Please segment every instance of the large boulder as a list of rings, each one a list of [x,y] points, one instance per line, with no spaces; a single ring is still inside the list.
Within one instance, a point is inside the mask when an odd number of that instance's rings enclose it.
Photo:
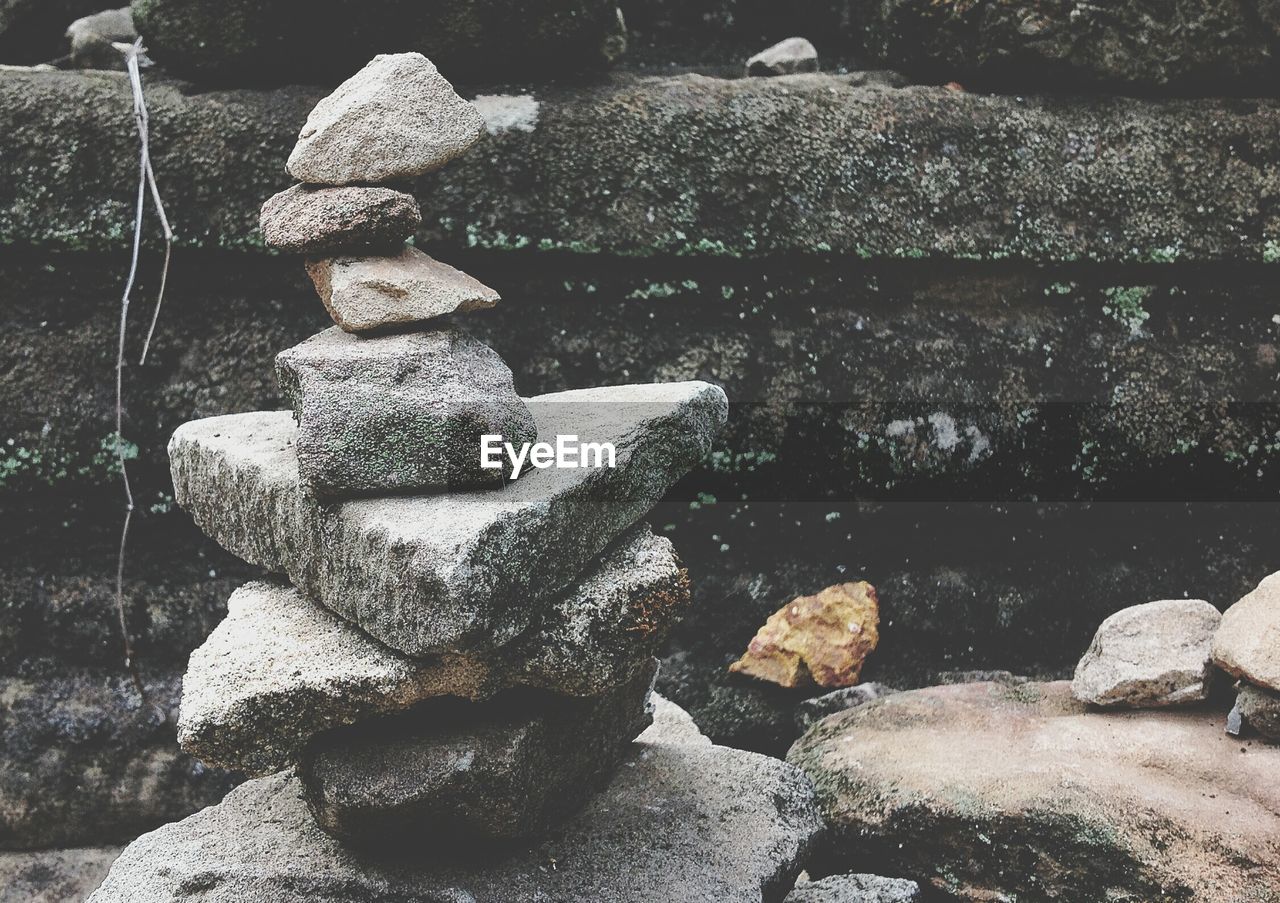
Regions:
[[[511,371],[493,349],[459,329],[447,329],[360,339],[335,326],[278,355],[275,368],[283,391],[292,403],[298,425],[296,445],[299,477],[313,496],[328,501],[345,497],[503,486],[513,474],[509,460],[492,469],[481,466],[482,436],[498,436],[517,447],[537,439],[537,429],[529,409],[516,392]]]
[[[1214,672],[1211,646],[1222,616],[1215,607],[1202,600],[1164,600],[1132,606],[1109,616],[1099,627],[1092,642],[1077,666],[1072,686],[1076,699],[1100,706],[1154,707],[1192,703],[1208,699]]]
[[[497,900],[518,903],[552,900],[562,903],[668,903],[673,900],[725,903],[779,900],[791,885],[821,827],[808,780],[793,767],[766,756],[711,745],[681,724],[657,726],[642,736],[612,782],[558,833],[539,842],[510,849],[506,858],[483,857],[477,862],[422,846],[401,857],[352,852],[318,828],[307,808],[299,781],[288,772],[250,781],[214,807],[137,839],[120,857],[90,903],[240,903],[257,898],[279,903],[357,903],[409,898],[424,903]]]
[[[320,4],[288,0],[134,0],[134,10],[139,28],[159,65],[193,80],[238,83],[335,83],[363,65],[375,52],[418,51],[431,58],[452,77],[518,75],[524,78],[571,70],[599,67],[615,58],[624,47],[617,0],[543,0],[536,4],[514,3],[509,0],[437,0],[428,4],[411,0],[381,0],[374,4],[343,0],[325,0]]]
[[[1280,573],[1275,573],[1262,580],[1255,589],[1228,608],[1213,639],[1212,654],[1215,663],[1230,674],[1275,691],[1280,691]]]
[[[485,656],[447,655],[425,660],[410,659],[385,647],[287,585],[269,582],[251,583],[231,595],[227,617],[192,655],[184,682],[178,737],[184,749],[201,760],[260,775],[291,765],[310,737],[336,727],[404,709],[431,697],[449,695],[480,701],[511,687],[525,686],[576,696],[595,696],[625,682],[656,653],[688,599],[687,578],[669,542],[639,525],[618,541],[590,573],[553,602],[536,627],[509,646]]]
[[[1259,900],[1280,897],[1280,785],[1273,779],[1280,765],[1280,748],[1246,744],[1223,733],[1223,713],[1204,709],[1096,713],[1072,698],[1068,682],[1016,685],[980,683],[935,687],[892,695],[822,721],[793,747],[787,758],[812,776],[833,837],[819,871],[880,870],[930,882],[941,891],[964,899],[1161,900]]]
[[[602,550],[652,508],[672,485],[706,455],[727,417],[727,398],[718,387],[698,381],[574,390],[529,399],[541,442],[555,443],[557,436],[577,436],[580,443],[613,443],[615,466],[547,468],[529,472],[503,490],[356,500],[324,507],[306,498],[299,479],[294,420],[288,412],[240,414],[191,422],[178,429],[169,444],[176,499],[211,537],[248,562],[288,576],[295,586],[393,648],[415,656],[501,647],[525,631],[546,601],[565,589]]]

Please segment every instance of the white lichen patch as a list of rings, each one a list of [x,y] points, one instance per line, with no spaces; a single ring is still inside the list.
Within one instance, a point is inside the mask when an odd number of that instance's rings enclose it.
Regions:
[[[540,104],[532,95],[477,95],[473,103],[483,117],[488,131],[491,135],[497,135],[514,130],[525,132],[532,132],[538,123]]]

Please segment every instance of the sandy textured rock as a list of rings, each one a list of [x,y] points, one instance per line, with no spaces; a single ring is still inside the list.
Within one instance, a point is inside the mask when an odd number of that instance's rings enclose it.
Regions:
[[[1215,664],[1231,674],[1272,690],[1280,691],[1280,572],[1264,578],[1256,588],[1233,605],[1223,614],[1221,623],[1213,638],[1212,653]]]
[[[784,40],[751,57],[746,64],[746,75],[751,76],[769,76],[818,71],[819,65],[817,50],[809,40],[799,37],[793,37]]]
[[[1245,683],[1241,688],[1237,697],[1235,709],[1248,727],[1269,742],[1280,743],[1280,693]]]
[[[727,400],[721,389],[701,381],[574,390],[529,399],[542,442],[560,435],[578,435],[582,441],[615,443],[616,468],[535,469],[503,490],[361,500],[323,507],[307,500],[299,483],[293,419],[287,412],[232,415],[188,423],[176,430],[169,447],[176,499],[211,537],[248,562],[288,576],[294,585],[393,648],[415,655],[500,647],[527,630],[545,599],[558,595],[612,541],[646,513],[707,452],[727,417]]]
[[[1164,600],[1128,607],[1108,617],[1099,627],[1092,642],[1077,666],[1071,688],[1077,700],[1102,706],[1156,707],[1191,703],[1208,699],[1214,672],[1211,646],[1222,615],[1208,602],[1197,600]]]
[[[814,779],[820,803],[833,829],[828,860],[813,865],[823,873],[869,869],[930,880],[942,892],[963,899],[1162,900],[1266,901],[1280,896],[1280,785],[1273,779],[1280,765],[1280,749],[1260,744],[1245,745],[1223,733],[1223,712],[1209,708],[1093,712],[1072,698],[1068,682],[1014,685],[974,683],[898,693],[826,720],[798,742],[787,756]]]
[[[326,308],[335,322],[348,332],[366,333],[420,323],[446,314],[492,308],[500,299],[498,293],[461,271],[435,260],[413,247],[406,246],[394,256],[339,257],[307,261],[307,270]]]
[[[692,745],[709,746],[713,743],[699,728],[687,711],[654,691],[650,697],[653,707],[653,724],[638,738],[642,742],[659,745]]]
[[[688,601],[688,582],[670,543],[641,524],[625,535],[585,577],[551,604],[546,614],[530,632],[498,652],[478,656],[448,655],[417,661],[390,650],[284,583],[252,582],[231,595],[227,617],[192,656],[184,682],[178,738],[184,749],[199,759],[260,776],[292,763],[313,734],[405,708],[425,699],[446,694],[480,701],[511,687],[526,686],[578,696],[596,695],[624,682],[659,650],[675,618]]]
[[[729,670],[792,688],[815,684],[829,688],[847,687],[856,683],[866,657],[878,644],[879,607],[874,587],[863,581],[830,586],[814,595],[798,597],[771,616],[749,644],[747,651]]]
[[[566,820],[607,782],[637,736],[653,722],[648,698],[657,663],[652,659],[647,667],[635,673],[627,682],[599,696],[579,699],[516,690],[483,704],[453,699],[431,700],[406,713],[341,728],[314,738],[297,767],[309,808],[321,829],[354,845],[366,847],[429,839],[445,843],[540,837]]]
[[[300,478],[312,495],[324,500],[361,495],[385,495],[416,490],[452,490],[503,486],[513,474],[509,460],[495,470],[481,467],[481,438],[495,434],[518,447],[537,438],[537,427],[524,401],[516,393],[511,372],[495,351],[463,331],[452,329],[359,339],[335,326],[280,354],[276,360],[276,371],[282,391],[291,402],[298,425],[296,445]]]
[[[467,151],[478,141],[484,130],[483,119],[475,108],[457,95],[452,86],[421,53],[380,54],[320,102],[310,113],[286,165],[289,174],[301,182],[328,185],[406,181],[441,167]]]
[[[910,880],[888,878],[867,874],[849,874],[828,877],[817,881],[799,884],[786,898],[785,903],[917,903],[922,899],[919,884]]]
[[[796,706],[795,715],[796,727],[800,733],[807,731],[811,726],[829,715],[853,708],[898,691],[882,684],[873,682],[840,689],[802,702]]]
[[[114,47],[115,43],[131,44],[138,39],[130,8],[124,8],[104,10],[75,20],[67,27],[65,35],[71,44],[69,58],[72,66],[84,69],[125,69],[124,55]]]
[[[345,848],[317,827],[303,801],[300,783],[287,772],[248,782],[217,806],[140,838],[124,852],[91,903],[154,903],[178,901],[233,903],[262,899],[278,903],[358,903],[407,898],[423,903],[457,903],[464,900],[528,903],[547,899],[563,903],[669,903],[674,900],[725,903],[779,900],[790,886],[820,828],[809,782],[795,769],[778,760],[738,750],[695,743],[652,741],[644,734],[610,784],[557,834],[531,846],[517,846],[507,858],[471,867],[454,855],[432,862],[420,849],[400,859],[371,857]]]
[[[398,249],[421,225],[421,211],[417,200],[411,194],[391,188],[371,186],[319,187],[295,185],[268,198],[262,206],[259,219],[259,228],[267,245],[289,253],[316,255],[349,249]]]
[[[91,847],[26,852],[0,852],[0,903],[69,903],[82,900],[98,887],[121,851],[121,847]]]

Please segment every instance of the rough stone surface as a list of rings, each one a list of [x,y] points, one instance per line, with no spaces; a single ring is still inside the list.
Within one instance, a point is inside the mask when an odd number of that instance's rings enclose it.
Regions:
[[[1280,791],[1273,777],[1280,764],[1280,749],[1231,739],[1222,731],[1223,713],[1215,710],[1089,711],[1071,696],[1068,682],[1013,686],[978,682],[895,694],[826,720],[794,745],[787,758],[811,775],[833,834],[821,872],[877,870],[930,881],[940,892],[964,899],[1270,900],[1280,895]]]
[[[125,69],[123,54],[112,45],[117,42],[131,44],[138,38],[129,7],[119,9],[104,10],[75,20],[66,28],[66,36],[70,43],[69,59],[72,66],[85,69]]]
[[[481,704],[445,698],[424,703],[410,712],[338,729],[314,738],[297,767],[309,808],[321,829],[354,845],[374,847],[427,838],[443,843],[536,838],[558,827],[608,781],[634,741],[653,721],[647,700],[657,665],[652,662],[623,684],[599,696],[579,699],[515,691]]]
[[[445,165],[471,148],[484,133],[484,122],[478,111],[458,95],[430,61],[419,53],[381,54],[316,105],[308,117],[285,167],[291,176],[305,183],[328,185],[408,181]]]
[[[858,0],[850,4],[850,15],[862,31],[866,53],[920,78],[950,78],[988,88],[1017,83],[1033,89],[1067,86],[1122,85],[1210,93],[1214,91],[1249,92],[1272,78],[1275,31],[1256,26],[1258,4],[1251,0],[1179,0],[1172,15],[1161,15],[1147,2],[1127,2],[1094,9],[1065,2],[1039,4],[933,3],[928,0]]]
[[[533,630],[497,653],[474,657],[447,654],[425,662],[409,659],[382,646],[287,585],[263,582],[246,585],[230,597],[227,618],[192,656],[184,682],[178,737],[184,749],[203,761],[261,775],[291,765],[310,736],[335,727],[403,709],[432,696],[451,695],[479,701],[510,687],[524,686],[579,696],[598,695],[624,682],[658,650],[688,598],[687,580],[669,542],[640,525],[624,536],[591,572],[555,601]]]
[[[816,881],[799,884],[787,897],[785,903],[919,903],[922,899],[919,885],[912,881],[865,874],[849,874],[829,877]]]
[[[322,507],[306,499],[298,479],[294,424],[289,413],[247,413],[188,423],[176,431],[169,445],[176,499],[211,537],[246,561],[288,576],[294,585],[393,648],[414,655],[503,646],[528,628],[540,601],[562,591],[612,541],[652,508],[669,487],[707,454],[728,413],[723,390],[701,381],[576,390],[529,399],[541,441],[574,434],[583,442],[613,442],[616,467],[540,469],[527,474],[503,490],[362,500]]]
[[[458,328],[360,339],[334,326],[277,356],[276,371],[283,392],[292,404],[298,425],[296,447],[300,480],[315,497],[326,500],[362,495],[385,495],[416,490],[454,490],[484,487],[502,488],[513,474],[506,456],[496,470],[481,467],[481,438],[497,434],[517,448],[538,438],[533,416],[514,388],[512,373],[495,351]]]
[[[685,710],[654,691],[650,697],[653,707],[653,722],[638,739],[642,742],[654,745],[685,745],[712,746],[712,741],[702,733],[693,719]]]
[[[1237,698],[1235,709],[1245,724],[1260,736],[1271,743],[1280,743],[1280,693],[1245,683],[1241,688]]]
[[[280,903],[350,903],[401,898],[430,903],[499,899],[516,903],[550,899],[570,903],[623,900],[633,903],[777,901],[787,892],[820,828],[810,785],[798,771],[776,759],[696,742],[674,741],[643,734],[614,780],[557,834],[530,847],[519,846],[498,863],[487,857],[474,867],[454,855],[437,863],[425,862],[421,850],[402,859],[374,859],[346,849],[316,826],[303,800],[299,781],[286,772],[248,782],[216,807],[142,837],[126,850],[90,903],[199,900],[203,903],[231,903],[258,898]]]
[[[879,604],[874,587],[864,581],[830,586],[813,595],[798,597],[774,613],[751,641],[746,652],[729,670],[791,688],[816,685],[828,688],[847,687],[857,683],[865,658],[878,644]]]
[[[1280,105],[1274,99],[1157,101],[1121,97],[1075,98],[983,95],[926,87],[891,90],[860,85],[858,76],[811,74],[778,79],[715,79],[692,75],[645,78],[620,75],[601,85],[540,89],[538,126],[488,137],[484,154],[471,155],[420,183],[417,193],[429,213],[420,237],[439,249],[492,248],[536,256],[540,250],[643,257],[675,252],[690,259],[796,253],[858,258],[1139,262],[1263,261],[1280,229],[1280,212],[1256,204],[1280,183]],[[136,180],[136,140],[120,117],[131,106],[128,85],[116,76],[56,73],[5,73],[0,97],[0,242],[127,253],[134,211],[121,187]],[[302,89],[186,92],[181,85],[153,77],[147,85],[154,158],[182,246],[241,249],[254,245],[261,200],[289,185],[280,169],[318,93]]]
[[[111,865],[122,850],[118,847],[91,847],[16,853],[0,853],[0,903],[71,903],[83,900],[96,889],[108,872]]]
[[[382,0],[374,5],[355,5],[337,0],[302,6],[290,0],[135,0],[134,7],[148,44],[164,68],[198,81],[245,83],[335,83],[366,63],[373,54],[390,50],[421,51],[452,77],[511,77],[527,79],[601,66],[616,56],[619,27],[616,0],[541,0],[536,4],[514,4],[507,0],[437,0],[427,5],[407,0]]]
[[[817,50],[810,41],[804,38],[794,37],[783,40],[751,57],[746,64],[746,72],[748,76],[773,76],[818,71],[819,65]]]
[[[1223,614],[1221,623],[1213,638],[1212,653],[1215,664],[1235,676],[1272,690],[1280,690],[1280,571],[1263,579],[1256,588],[1233,605]]]
[[[794,711],[797,730],[802,734],[814,724],[831,714],[847,710],[898,691],[882,684],[872,682],[844,688],[799,703]]]
[[[263,204],[258,225],[266,245],[291,253],[318,255],[348,249],[397,249],[421,226],[421,214],[418,202],[411,194],[391,188],[372,186],[315,187],[298,184],[274,195]]]
[[[1103,706],[1156,707],[1200,702],[1209,697],[1214,671],[1212,656],[1213,638],[1222,616],[1210,603],[1199,600],[1164,600],[1133,606],[1111,615],[1100,625],[1091,644],[1077,665],[1072,686],[1073,695],[1082,702]]]
[[[368,256],[327,258],[307,261],[307,271],[333,320],[346,332],[365,333],[418,324],[447,314],[493,308],[500,299],[497,293],[469,275],[436,260],[410,246],[406,246],[395,256]]]
[[[149,703],[143,705],[128,676],[77,668],[24,677],[0,677],[0,849],[24,849],[124,842],[142,832],[216,801],[237,781],[225,772],[207,768],[179,751],[173,736],[180,683],[180,674],[144,674]]]

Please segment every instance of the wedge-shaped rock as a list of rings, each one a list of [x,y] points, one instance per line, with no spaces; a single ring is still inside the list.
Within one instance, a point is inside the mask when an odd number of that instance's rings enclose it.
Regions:
[[[446,698],[430,701],[402,714],[346,727],[319,736],[309,745],[298,768],[309,807],[322,830],[362,847],[396,844],[408,837],[449,843],[539,836],[559,825],[605,783],[627,753],[632,741],[653,721],[647,701],[657,664],[652,660],[624,684],[599,696],[581,699],[518,690],[482,704]]]
[[[592,572],[555,601],[539,625],[506,648],[480,656],[447,654],[426,660],[411,659],[380,644],[287,585],[268,582],[251,583],[230,596],[227,617],[192,655],[184,682],[178,737],[184,749],[208,764],[222,764],[253,775],[267,774],[293,763],[310,737],[327,730],[405,708],[443,694],[480,701],[510,687],[527,686],[574,696],[596,696],[626,681],[658,651],[689,596],[686,576],[669,542],[641,524],[622,537]]]
[[[417,200],[410,194],[390,188],[369,186],[321,187],[295,185],[269,198],[261,207],[259,225],[264,240],[269,246],[291,253],[317,255],[351,249],[377,249],[398,250],[421,224],[421,214]]]
[[[320,102],[310,113],[287,163],[287,171],[300,182],[328,185],[406,181],[441,167],[473,147],[484,131],[484,121],[478,110],[461,98],[427,58],[419,53],[381,54]]]
[[[1230,607],[1223,615],[1220,625],[1213,638],[1212,653],[1215,664],[1234,676],[1275,691],[1280,691],[1280,572],[1263,579],[1256,588]]]
[[[382,331],[422,323],[447,314],[493,308],[501,298],[497,293],[469,275],[437,261],[412,247],[405,246],[397,255],[384,257],[374,256],[341,257],[308,261],[306,267],[320,297],[335,323],[348,332],[363,333]]]
[[[498,648],[517,638],[608,544],[647,513],[669,488],[708,452],[728,413],[724,391],[701,381],[574,390],[528,400],[542,443],[577,435],[579,443],[612,443],[615,466],[535,469],[505,488],[440,495],[361,499],[325,507],[308,499],[299,481],[293,418],[288,412],[231,415],[187,423],[176,431],[169,447],[176,499],[211,537],[246,561],[287,576],[295,586],[393,648],[415,656]]]
[[[349,848],[318,828],[306,807],[300,782],[290,771],[250,781],[228,795],[221,804],[142,836],[121,855],[90,903],[243,903],[261,900],[276,903],[371,903],[397,899],[426,903],[554,901],[558,903],[670,903],[676,901],[731,903],[780,899],[793,882],[821,828],[809,783],[796,769],[768,756],[701,743],[650,741],[646,731],[610,784],[551,838],[498,856],[464,858],[428,842],[382,855]]]
[[[515,390],[511,372],[495,351],[466,333],[453,329],[358,339],[335,326],[280,354],[275,361],[280,388],[292,403],[298,425],[296,448],[300,478],[315,497],[328,500],[344,497],[504,485],[513,472],[508,458],[497,469],[481,467],[481,437],[494,434],[518,447],[536,439],[537,431],[532,415]]]

